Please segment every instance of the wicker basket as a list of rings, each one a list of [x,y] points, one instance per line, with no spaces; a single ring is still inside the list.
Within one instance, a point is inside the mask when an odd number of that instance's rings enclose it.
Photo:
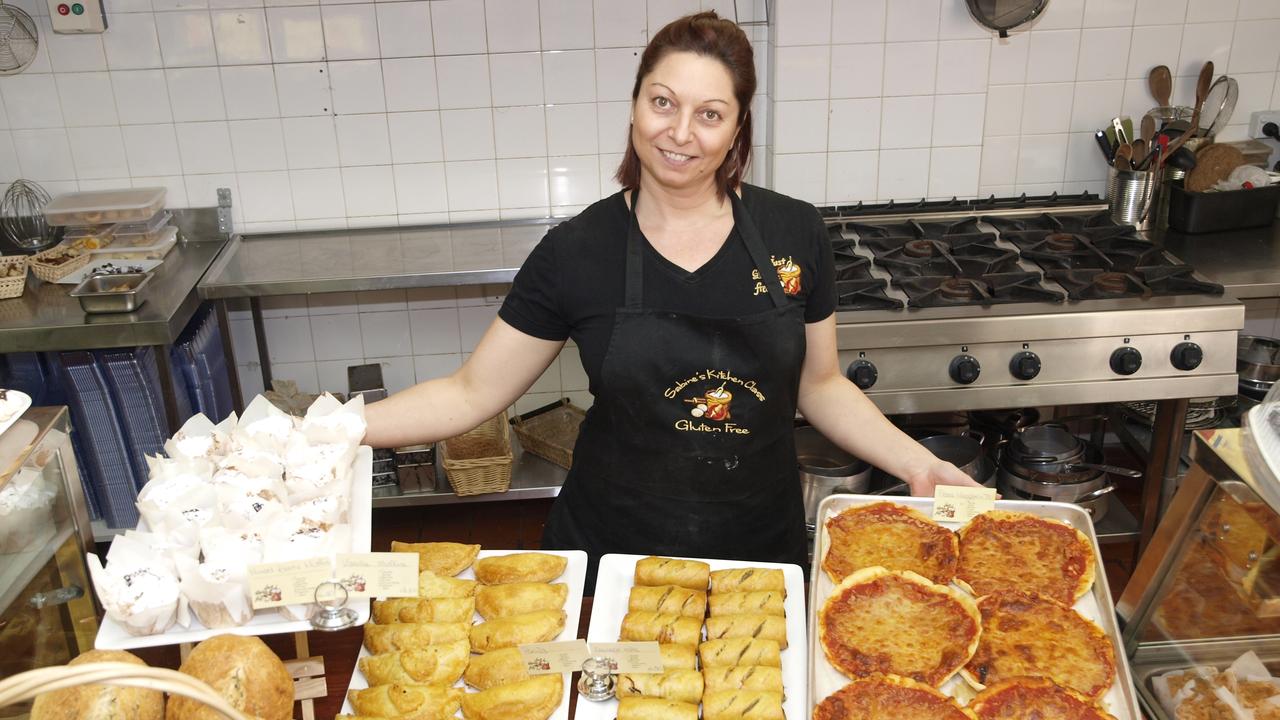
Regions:
[[[196,678],[173,670],[154,668],[119,662],[101,662],[41,668],[17,674],[0,681],[0,708],[35,698],[39,694],[83,685],[100,684],[122,686],[142,687],[188,697],[203,704],[225,720],[250,720],[207,684]]]
[[[7,299],[20,297],[25,289],[27,273],[27,256],[19,255],[15,256],[0,256],[0,299]],[[7,277],[7,270],[17,265],[21,271],[20,275],[12,277]]]
[[[585,414],[584,410],[572,404],[567,397],[559,401],[518,416],[510,421],[524,451],[532,453],[569,470],[572,463],[573,451]]]
[[[41,280],[52,283],[57,281],[69,274],[87,265],[92,257],[86,252],[80,250],[80,255],[67,262],[59,264],[47,264],[42,261],[46,258],[56,255],[69,249],[68,245],[61,244],[31,256],[29,260],[29,266],[32,272]]]
[[[501,492],[506,492],[510,486],[513,456],[506,413],[504,411],[471,431],[443,441],[438,444],[442,466],[456,494],[462,496]]]

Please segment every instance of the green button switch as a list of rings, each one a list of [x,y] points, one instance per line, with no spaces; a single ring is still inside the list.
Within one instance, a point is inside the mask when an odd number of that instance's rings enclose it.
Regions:
[[[84,6],[79,3],[74,3],[71,7],[73,15],[82,15],[84,12]]]

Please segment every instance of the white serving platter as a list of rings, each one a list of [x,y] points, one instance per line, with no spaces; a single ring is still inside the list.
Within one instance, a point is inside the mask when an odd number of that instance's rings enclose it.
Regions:
[[[31,398],[27,394],[17,390],[9,389],[6,392],[10,402],[16,404],[16,411],[8,418],[4,420],[0,420],[0,434],[2,434],[21,418],[25,411],[31,406]]]
[[[788,646],[781,654],[783,680],[785,696],[782,709],[788,718],[808,718],[806,684],[808,669],[804,579],[802,568],[794,564],[690,558],[707,562],[713,571],[747,567],[774,568],[783,570],[786,593],[784,601]],[[646,555],[607,554],[601,557],[587,638],[588,642],[616,642],[628,608],[630,591],[634,584],[634,564]],[[617,713],[617,700],[593,702],[579,699],[575,720],[613,720]]]
[[[996,500],[994,509],[1022,512],[1063,521],[1085,534],[1093,549],[1096,565],[1095,579],[1091,590],[1075,602],[1074,609],[1104,630],[1112,642],[1116,660],[1116,675],[1111,687],[1101,700],[1103,708],[1120,720],[1142,720],[1129,666],[1116,622],[1114,608],[1091,519],[1087,512],[1077,505],[1066,503],[1013,500]],[[927,516],[932,516],[934,499],[930,497],[891,497],[871,495],[847,495],[837,494],[824,499],[818,510],[818,533],[811,572],[810,625],[814,630],[809,640],[810,665],[809,703],[802,717],[811,716],[813,707],[851,681],[828,662],[819,640],[814,618],[836,586],[820,566],[830,541],[825,530],[826,520],[849,507],[887,501],[911,507]],[[975,693],[957,672],[940,690],[965,704]],[[941,522],[942,526],[954,531],[962,527],[963,523]]]
[[[118,650],[199,642],[215,635],[228,634],[256,636],[310,631],[314,629],[309,620],[289,620],[274,609],[257,612],[247,625],[213,629],[207,628],[192,614],[189,628],[174,624],[165,633],[143,636],[132,635],[108,616],[104,617],[94,644],[97,649]],[[366,553],[371,551],[372,466],[372,447],[359,446],[353,466],[350,520],[353,553]],[[357,612],[357,625],[368,621],[371,605],[367,599],[353,599],[347,605]],[[146,531],[145,521],[140,521],[138,531]]]
[[[562,582],[569,586],[564,608],[566,615],[565,628],[552,641],[559,642],[577,639],[586,576],[587,556],[584,551],[522,550],[482,550],[478,554],[479,558],[498,556],[526,552],[537,552],[565,557],[568,561],[564,573],[552,582]],[[560,706],[549,716],[549,720],[568,720],[570,694],[575,692],[570,683],[571,675],[563,674],[564,690]],[[371,653],[362,644],[348,690],[369,688],[368,682],[359,668],[359,658],[369,657]],[[349,700],[345,698],[341,713],[355,714]],[[464,579],[474,579],[474,570],[469,568],[456,577]],[[473,617],[473,624],[483,622],[483,618],[477,612]],[[454,686],[466,689],[465,683],[460,678]],[[577,716],[581,717],[581,702]],[[455,716],[461,717],[461,709]]]
[[[84,267],[72,272],[57,280],[55,284],[70,285],[77,285],[85,279],[106,265],[110,265],[116,268],[126,268],[139,267],[143,273],[149,272],[161,265],[163,261],[154,259],[124,260],[105,259],[105,260],[92,261]]]

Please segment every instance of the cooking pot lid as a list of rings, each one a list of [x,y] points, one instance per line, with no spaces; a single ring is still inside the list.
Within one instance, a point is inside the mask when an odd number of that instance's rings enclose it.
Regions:
[[[1016,436],[1013,444],[1016,455],[1027,457],[1045,457],[1059,459],[1077,458],[1084,453],[1083,441],[1062,427],[1051,425],[1033,425],[1022,429]]]

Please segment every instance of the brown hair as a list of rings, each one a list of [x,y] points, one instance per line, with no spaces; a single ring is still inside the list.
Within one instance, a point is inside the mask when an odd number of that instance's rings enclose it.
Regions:
[[[716,187],[721,194],[738,187],[750,162],[752,131],[750,104],[756,88],[756,78],[752,47],[744,32],[734,22],[720,18],[713,10],[681,17],[666,25],[654,35],[641,57],[632,94],[633,105],[638,97],[642,81],[665,56],[673,52],[689,52],[719,60],[730,74],[739,106],[738,133],[724,161],[716,172]],[[628,128],[627,150],[613,178],[626,189],[638,186],[640,177],[640,163]]]

